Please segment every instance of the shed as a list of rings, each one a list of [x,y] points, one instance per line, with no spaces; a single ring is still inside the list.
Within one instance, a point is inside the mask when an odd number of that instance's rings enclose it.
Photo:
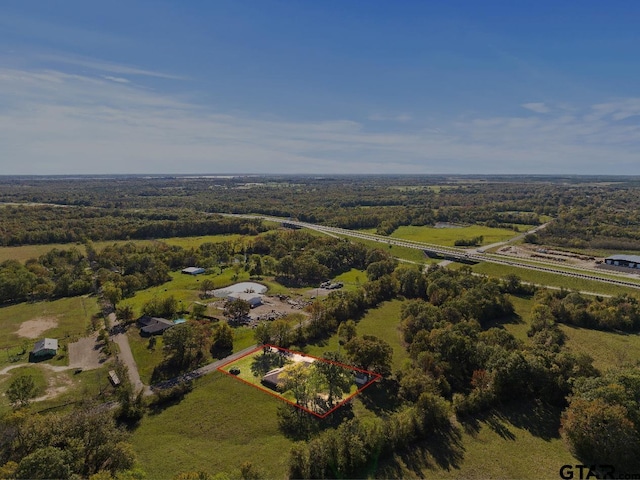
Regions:
[[[162,334],[166,330],[174,326],[174,324],[172,321],[162,318],[143,316],[138,319],[137,323],[140,328],[140,333],[142,336],[146,336]]]
[[[57,339],[45,338],[36,342],[36,343],[32,352],[32,356],[38,357],[55,356],[57,352],[58,347],[58,343]]]
[[[182,269],[181,273],[186,274],[193,275],[197,275],[205,273],[205,269],[201,267],[197,267],[193,266],[195,267],[189,267]]]
[[[252,308],[262,305],[262,295],[254,293],[246,292],[241,292],[237,293],[232,293],[226,298],[231,301],[240,299],[245,301],[249,303]]]

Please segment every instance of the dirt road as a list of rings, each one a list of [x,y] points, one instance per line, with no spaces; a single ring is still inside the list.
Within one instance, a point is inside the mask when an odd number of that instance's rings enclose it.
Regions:
[[[119,353],[117,357],[127,366],[128,370],[129,379],[136,392],[143,391],[145,395],[151,395],[151,389],[142,382],[139,373],[136,363],[131,350],[126,332],[117,330],[120,332],[113,335],[110,338],[119,346]],[[113,327],[117,325],[115,314],[111,313],[109,316],[110,323]]]

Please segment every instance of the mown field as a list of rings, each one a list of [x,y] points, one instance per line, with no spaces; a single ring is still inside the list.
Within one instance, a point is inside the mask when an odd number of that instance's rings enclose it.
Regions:
[[[400,299],[382,303],[378,308],[370,310],[357,322],[357,335],[374,335],[386,341],[393,347],[392,370],[398,370],[408,355],[402,344],[401,334],[398,328],[400,315],[400,310],[403,302]],[[316,345],[310,345],[305,349],[306,353],[316,356],[322,356],[323,352],[339,350],[338,336],[336,334]]]
[[[100,313],[96,298],[91,296],[78,296],[49,301],[26,303],[0,307],[0,350],[5,350],[0,356],[0,366],[7,364],[9,356],[25,348],[30,351],[37,340],[46,336],[58,339],[61,344],[72,342],[85,335],[90,328],[92,316]],[[16,333],[24,321],[46,319],[54,320],[58,325],[41,333],[37,338],[31,339],[20,336]]]
[[[456,240],[464,239],[467,240],[482,236],[483,238],[482,245],[487,245],[498,242],[506,241],[519,234],[513,230],[502,228],[494,228],[474,225],[472,226],[442,228],[438,228],[427,226],[399,226],[391,235],[391,237],[401,239],[420,242],[430,243],[439,245],[453,247]],[[526,231],[531,226],[520,226],[522,231]]]
[[[177,472],[202,470],[214,474],[222,472],[235,473],[242,463],[249,461],[261,469],[265,478],[285,478],[288,455],[292,442],[279,432],[277,422],[277,408],[281,401],[219,372],[215,372],[198,381],[195,389],[183,401],[156,414],[148,415],[134,432],[132,442],[142,467],[150,478],[160,480],[172,478]]]
[[[196,248],[205,243],[218,243],[228,241],[245,241],[254,237],[237,234],[231,234],[227,235],[215,235],[188,237],[181,237],[163,238],[152,240],[110,240],[94,242],[94,248],[100,252],[104,247],[116,244],[133,243],[143,245],[151,245],[156,242],[162,242],[171,245],[180,246],[184,248]],[[19,261],[23,263],[27,260],[33,258],[37,258],[55,248],[60,249],[69,249],[73,247],[78,248],[81,252],[85,253],[85,249],[84,244],[78,243],[68,243],[64,244],[55,244],[12,246],[6,246],[0,247],[0,262],[11,259]]]

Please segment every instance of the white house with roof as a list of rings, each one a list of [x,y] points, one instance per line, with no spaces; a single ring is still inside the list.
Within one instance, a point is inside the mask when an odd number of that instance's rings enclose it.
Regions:
[[[35,357],[55,356],[57,354],[58,344],[58,340],[50,338],[45,338],[36,342],[34,349],[33,349],[31,353]]]

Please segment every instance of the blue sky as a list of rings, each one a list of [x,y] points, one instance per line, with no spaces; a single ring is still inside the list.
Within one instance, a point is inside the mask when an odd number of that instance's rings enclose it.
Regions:
[[[4,0],[0,5],[0,174],[223,173],[616,174],[640,174],[640,1],[499,1],[256,1],[63,1]]]

